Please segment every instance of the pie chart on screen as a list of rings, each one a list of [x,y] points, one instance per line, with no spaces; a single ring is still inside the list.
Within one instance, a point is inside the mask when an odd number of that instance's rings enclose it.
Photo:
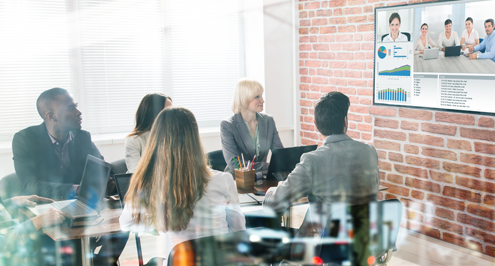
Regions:
[[[380,59],[384,59],[386,57],[387,53],[386,47],[382,46],[378,49],[378,55]]]

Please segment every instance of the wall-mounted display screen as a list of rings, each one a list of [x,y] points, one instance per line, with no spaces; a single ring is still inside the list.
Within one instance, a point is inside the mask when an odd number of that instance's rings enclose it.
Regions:
[[[399,106],[432,108],[474,112],[495,113],[495,38],[494,34],[495,0],[484,0],[480,1],[455,1],[433,2],[399,6],[375,8],[375,37],[374,104]]]

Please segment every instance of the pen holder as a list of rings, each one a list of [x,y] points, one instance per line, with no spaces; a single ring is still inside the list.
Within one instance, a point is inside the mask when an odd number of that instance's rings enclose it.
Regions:
[[[235,170],[235,175],[236,185],[238,189],[245,190],[252,189],[254,188],[255,178],[255,170],[248,170],[250,171],[245,170],[243,171],[239,170]]]

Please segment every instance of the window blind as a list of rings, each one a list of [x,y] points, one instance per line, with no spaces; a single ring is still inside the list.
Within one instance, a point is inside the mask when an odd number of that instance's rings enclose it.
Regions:
[[[160,0],[121,0],[117,1],[105,0],[78,0],[81,48],[82,92],[85,100],[83,117],[85,122],[85,128],[93,134],[120,132],[129,132],[133,129],[135,113],[140,102],[145,94],[153,92],[164,92],[165,83],[164,74],[164,49],[163,16]]]
[[[14,133],[26,127],[39,124],[43,121],[39,116],[36,109],[36,99],[42,91],[55,87],[61,87],[71,91],[71,80],[68,33],[66,6],[64,0],[0,0],[0,139],[10,139]]]
[[[168,50],[169,82],[173,95],[174,105],[186,107],[193,112],[200,126],[219,126],[221,120],[232,115],[231,106],[233,95],[237,81],[244,76],[243,27],[241,20],[241,0],[167,0],[167,16],[170,27],[168,35]]]

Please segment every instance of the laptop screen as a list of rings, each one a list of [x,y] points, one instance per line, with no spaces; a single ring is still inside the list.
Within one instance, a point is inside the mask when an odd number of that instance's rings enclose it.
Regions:
[[[93,209],[98,210],[98,207],[104,196],[111,167],[111,165],[91,155],[88,155],[78,195],[78,199]]]

